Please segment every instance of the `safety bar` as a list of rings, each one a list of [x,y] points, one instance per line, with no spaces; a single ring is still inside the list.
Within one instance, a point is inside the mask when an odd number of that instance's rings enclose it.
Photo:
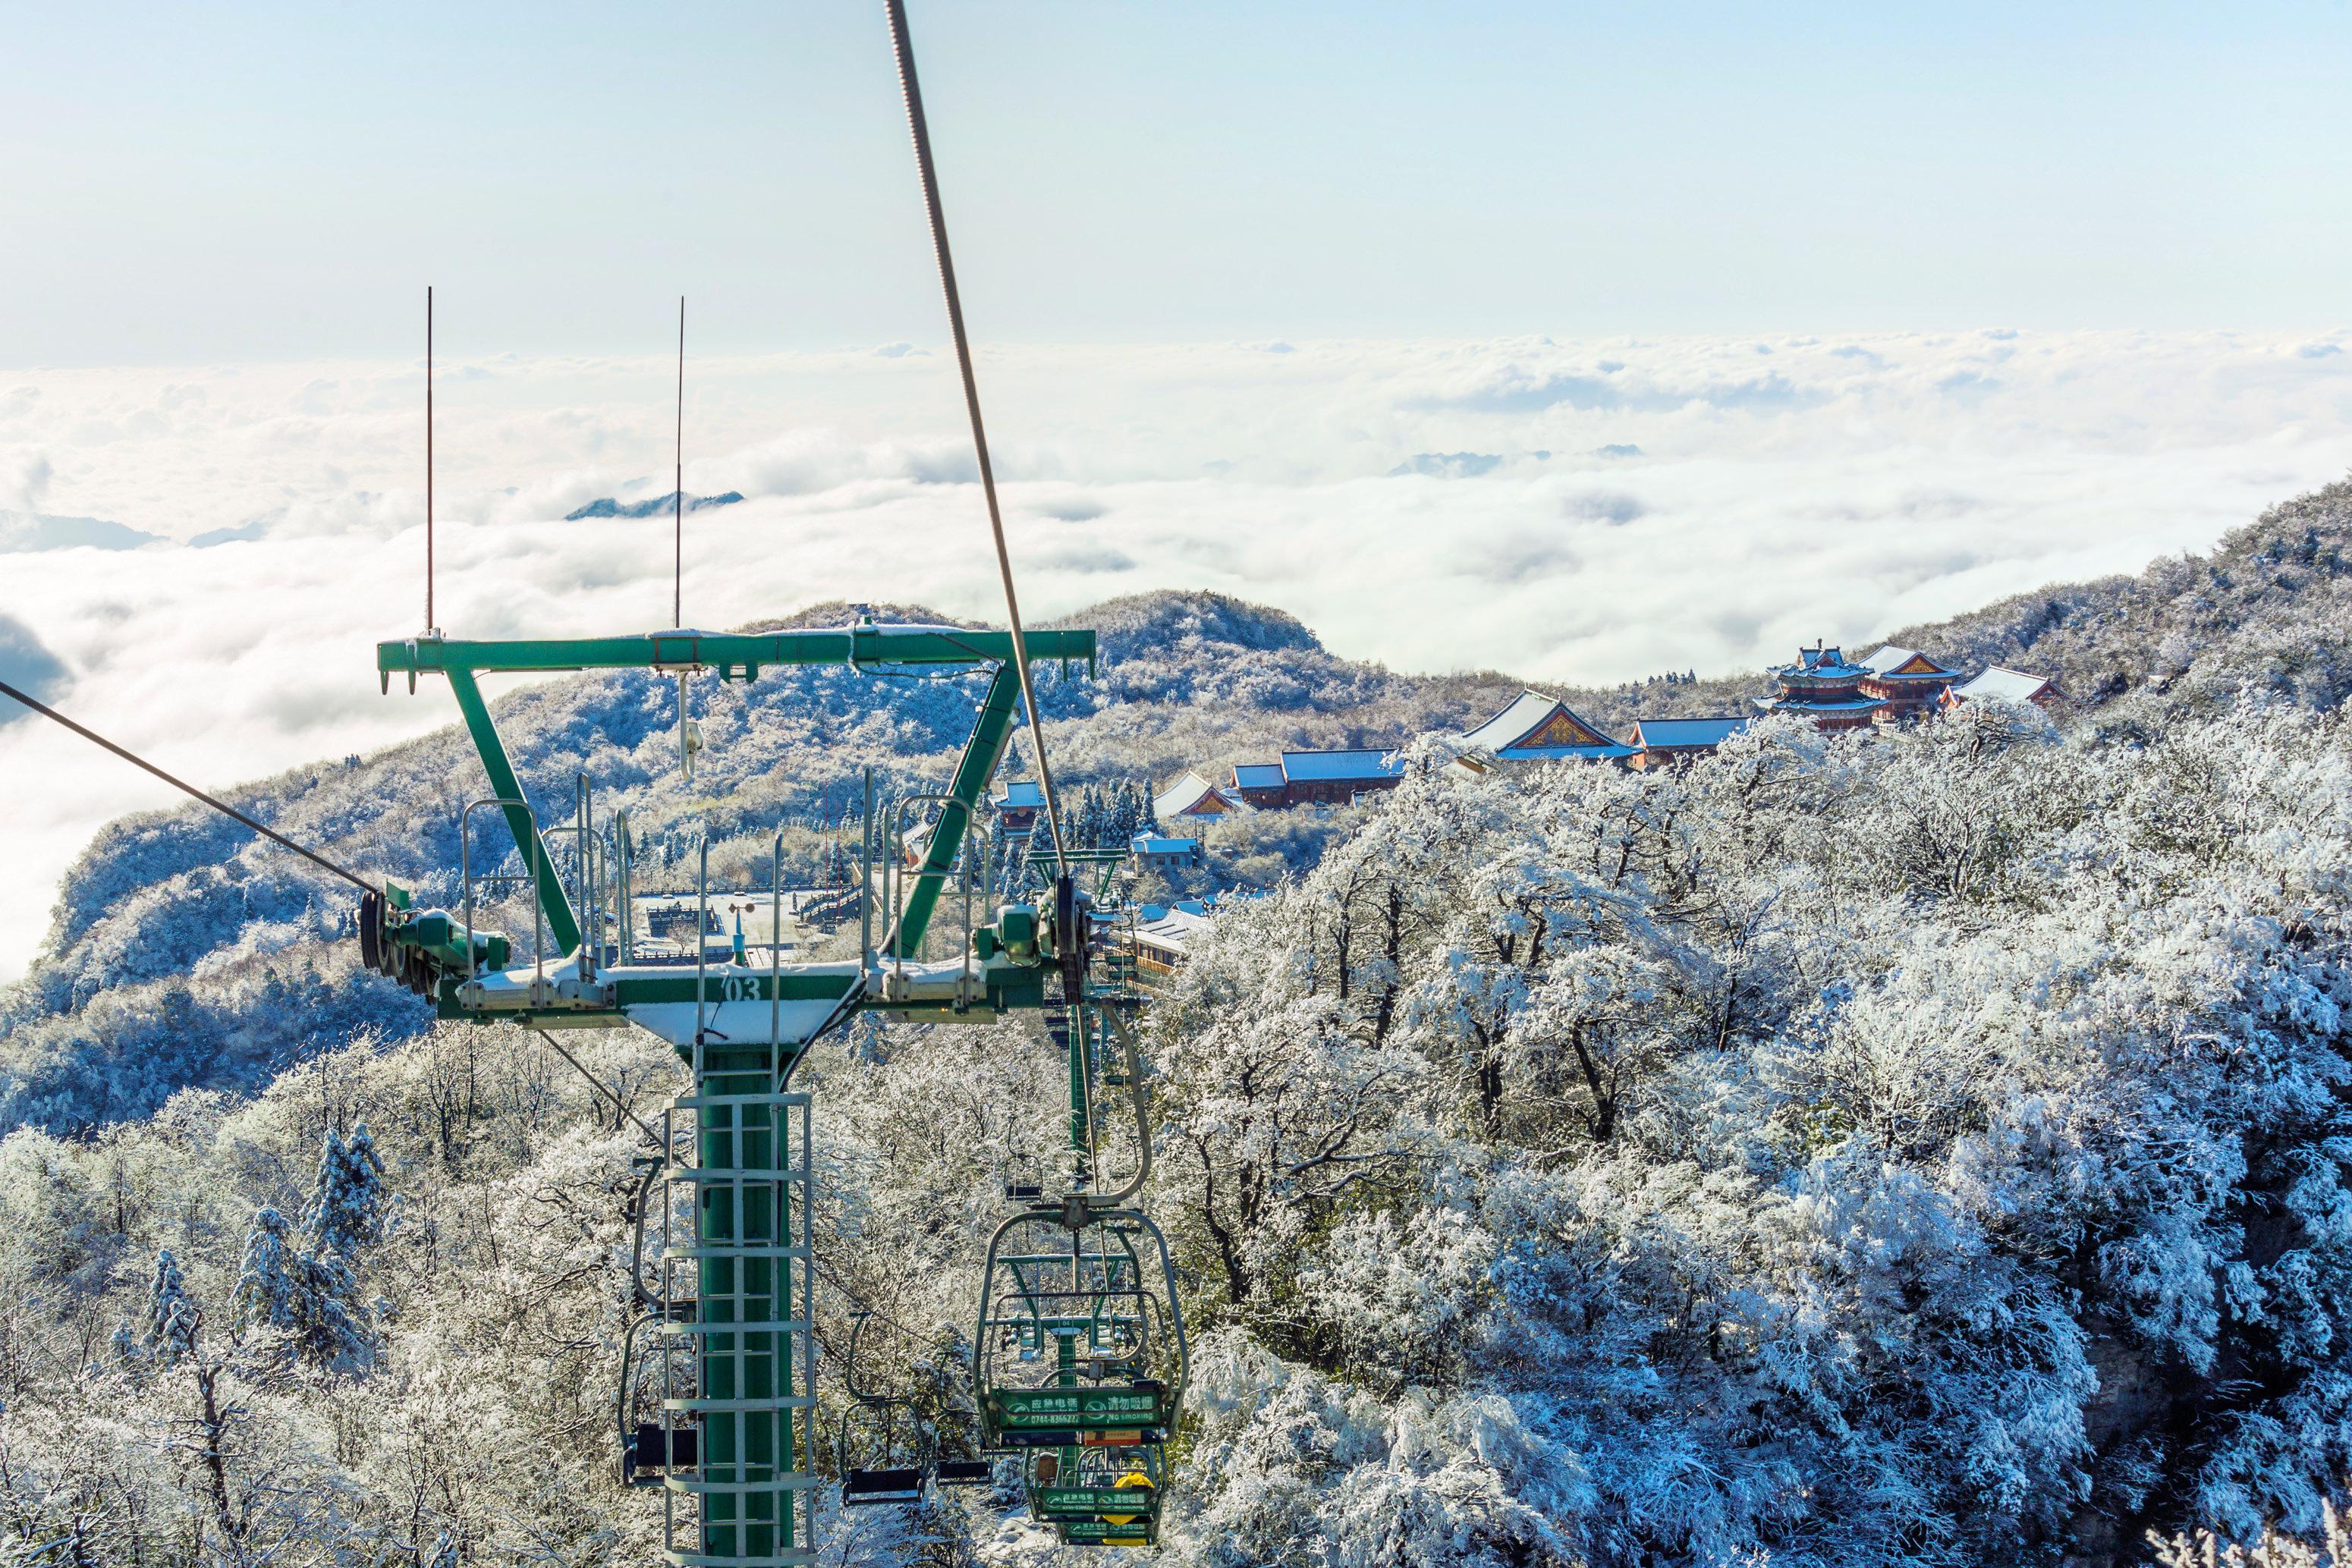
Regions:
[[[894,980],[903,979],[905,959],[901,903],[909,873],[903,864],[908,809],[926,803],[935,803],[964,812],[966,839],[960,856],[963,906],[961,968],[958,995],[959,1008],[970,1006],[973,982],[972,903],[974,861],[970,831],[977,815],[972,806],[950,794],[927,792],[904,795],[894,801],[888,810],[888,852],[884,862],[884,907],[889,912],[891,923],[889,935]],[[983,862],[987,852],[984,839],[980,848]],[[914,877],[941,873],[916,873]]]
[[[601,926],[598,921],[596,844],[593,830],[592,789],[588,774],[582,772],[575,780],[575,821],[544,830],[541,835],[542,841],[567,834],[572,838],[580,862],[576,883],[583,936],[578,958],[582,980],[593,979],[595,967],[595,946],[601,942]]]

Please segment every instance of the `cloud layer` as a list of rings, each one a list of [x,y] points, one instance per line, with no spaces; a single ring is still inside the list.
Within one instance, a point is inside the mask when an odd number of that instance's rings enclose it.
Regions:
[[[1293,610],[1339,652],[1420,670],[1496,666],[1538,679],[1607,681],[1666,669],[1751,667],[1817,635],[1850,641],[2053,580],[2136,568],[2156,553],[2203,546],[2275,499],[2343,473],[2352,444],[2352,333],[2296,336],[1961,333],[1859,337],[1007,348],[980,367],[1026,609],[1043,616],[1150,586],[1213,587]],[[22,528],[0,564],[0,642],[79,718],[198,779],[218,784],[385,743],[451,717],[440,693],[376,695],[371,643],[415,630],[423,615],[422,367],[378,363],[0,373],[0,508],[118,525],[167,540],[134,549],[39,548],[62,533]],[[686,489],[748,499],[688,518],[684,596],[688,622],[719,627],[829,598],[919,600],[962,615],[1000,613],[960,398],[948,359],[898,343],[878,350],[690,362]],[[463,635],[655,629],[670,617],[667,518],[560,520],[595,498],[644,499],[670,490],[670,366],[659,361],[500,358],[444,365],[438,390],[438,620]],[[50,726],[1,727],[0,976],[19,969],[39,936],[54,877],[106,816],[163,800],[159,788]]]

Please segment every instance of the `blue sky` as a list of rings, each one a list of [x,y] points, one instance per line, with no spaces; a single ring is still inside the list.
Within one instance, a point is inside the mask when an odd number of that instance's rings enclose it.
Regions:
[[[2342,2],[2216,6],[1680,6],[915,4],[912,11],[976,332],[1030,342],[1475,334],[1891,329],[1965,326],[2323,329],[2343,324],[2352,261],[2350,15]],[[725,351],[939,339],[939,318],[878,4],[581,5],[16,6],[0,108],[1,365],[209,363],[402,352],[415,340],[420,287],[436,283],[452,348],[605,353],[657,347],[678,292],[695,297],[698,346]]]
[[[1047,616],[1152,587],[1213,588],[1297,612],[1339,653],[1423,671],[1493,665],[1542,683],[1752,669],[1820,636],[1853,643],[2028,588],[2195,548],[2352,461],[2352,16],[2346,5],[1673,7],[910,3],[1025,607]],[[93,727],[211,787],[385,744],[446,722],[446,706],[378,694],[370,647],[422,613],[421,289],[439,288],[439,619],[459,635],[649,628],[670,613],[667,526],[562,521],[583,501],[668,487],[675,298],[692,298],[686,485],[749,499],[688,522],[688,619],[730,625],[838,595],[989,617],[998,595],[878,0],[847,4],[10,6],[0,57],[0,662]],[[57,877],[109,818],[173,802],[165,788],[51,726],[0,719],[0,979],[35,951]]]

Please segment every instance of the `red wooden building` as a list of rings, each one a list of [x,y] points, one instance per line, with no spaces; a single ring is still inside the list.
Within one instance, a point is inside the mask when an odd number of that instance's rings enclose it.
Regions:
[[[1865,657],[1861,664],[1870,673],[1858,684],[1862,695],[1875,697],[1885,705],[1874,716],[1877,722],[1887,723],[1916,719],[1933,713],[1950,685],[1962,678],[1959,674],[1916,650],[1888,644]]]

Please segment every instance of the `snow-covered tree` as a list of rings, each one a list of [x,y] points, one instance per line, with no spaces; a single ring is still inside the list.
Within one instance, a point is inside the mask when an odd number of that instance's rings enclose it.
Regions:
[[[200,1320],[197,1308],[187,1293],[184,1273],[171,1249],[159,1249],[149,1290],[144,1329],[140,1343],[144,1354],[157,1366],[171,1367],[195,1352]]]
[[[325,1135],[312,1200],[304,1217],[305,1228],[314,1249],[350,1262],[362,1248],[383,1239],[388,1200],[381,1163],[366,1122],[360,1122],[346,1140],[330,1129]]]
[[[275,1207],[257,1210],[248,1230],[234,1288],[234,1328],[263,1362],[291,1360],[330,1370],[356,1371],[372,1362],[378,1348],[368,1306],[360,1301],[357,1279],[344,1258],[331,1249],[306,1250],[299,1237]]]

